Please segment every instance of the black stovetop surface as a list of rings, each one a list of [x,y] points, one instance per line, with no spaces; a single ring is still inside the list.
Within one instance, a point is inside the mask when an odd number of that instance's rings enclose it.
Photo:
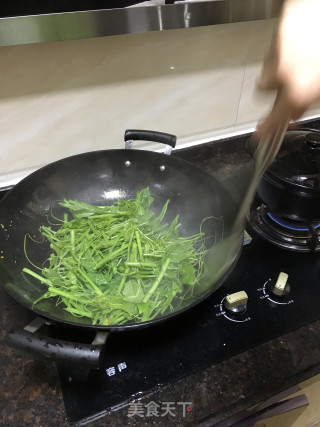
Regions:
[[[67,418],[72,422],[99,416],[111,410],[122,406],[144,394],[148,393],[230,357],[320,318],[319,301],[320,253],[297,253],[281,249],[271,245],[254,235],[251,243],[244,246],[240,259],[234,270],[221,288],[205,301],[181,316],[165,323],[145,330],[110,334],[108,339],[105,359],[102,369],[95,371],[88,371],[59,364],[59,370]],[[244,289],[249,296],[246,313],[239,317],[230,316],[223,308],[223,300],[226,295]],[[268,290],[268,282],[276,280],[280,272],[288,273],[291,292],[285,299],[276,299]]]

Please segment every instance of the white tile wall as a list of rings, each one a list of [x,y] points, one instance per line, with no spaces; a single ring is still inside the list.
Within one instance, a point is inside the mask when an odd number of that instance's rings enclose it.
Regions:
[[[273,20],[139,34],[45,44],[4,47],[0,47],[0,187],[15,182],[35,168],[60,158],[81,152],[106,148],[122,148],[125,128],[142,128],[160,130],[177,134],[180,146],[211,139],[235,132],[242,132],[254,127],[257,120],[263,116],[272,103],[272,94],[257,98],[254,88],[263,53],[270,38]]]
[[[262,62],[265,54],[269,46],[273,31],[276,24],[276,20],[268,20],[264,21],[251,22],[251,35],[249,43],[248,52],[240,101],[239,110],[237,118],[237,124],[255,121],[266,115],[275,98],[275,94],[258,91],[256,89],[256,83],[261,71]]]
[[[236,122],[236,127],[241,127],[245,124],[251,123],[254,127],[258,121],[265,117],[272,106],[275,99],[275,92],[261,92],[256,89],[256,83],[261,71],[264,56],[269,47],[272,35],[277,24],[277,20],[266,20],[264,21],[256,21],[251,23],[251,34],[249,42],[248,52],[240,100],[239,110]],[[313,106],[303,117],[308,118],[320,115],[320,103]]]

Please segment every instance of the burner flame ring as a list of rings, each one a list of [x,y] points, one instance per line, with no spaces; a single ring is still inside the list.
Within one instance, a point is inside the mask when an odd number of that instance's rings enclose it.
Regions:
[[[271,214],[270,212],[267,212],[267,214],[271,219],[272,220],[282,227],[286,228],[290,230],[299,231],[310,231],[310,226],[307,224],[302,223],[297,221],[289,220],[285,218],[283,218],[275,214]],[[320,228],[320,222],[318,223],[312,223],[313,227],[316,229]]]

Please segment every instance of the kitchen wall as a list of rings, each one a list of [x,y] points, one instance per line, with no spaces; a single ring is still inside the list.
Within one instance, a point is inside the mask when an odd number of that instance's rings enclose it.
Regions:
[[[64,42],[4,47],[0,47],[0,188],[14,183],[39,166],[69,155],[91,150],[123,147],[123,136],[125,128],[142,128],[166,131],[178,135],[178,143],[180,147],[209,140],[234,133],[253,129],[257,121],[266,114],[273,101],[274,94],[257,94],[254,89],[262,58],[271,36],[275,21],[269,20],[186,29]],[[308,116],[320,115],[319,107],[308,112]],[[145,148],[145,142],[138,145]],[[160,148],[151,144],[152,149]]]

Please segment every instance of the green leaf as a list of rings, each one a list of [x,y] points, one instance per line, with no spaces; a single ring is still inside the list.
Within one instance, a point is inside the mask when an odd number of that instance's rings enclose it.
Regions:
[[[103,213],[104,206],[95,206],[84,202],[80,202],[73,200],[64,200],[64,202],[61,202],[60,205],[69,209],[72,214],[75,218],[82,218],[94,215],[96,213]]]
[[[194,267],[192,265],[188,264],[184,264],[182,270],[182,280],[183,284],[189,285],[193,285],[196,279],[196,271]]]
[[[136,202],[138,206],[138,208],[137,213],[141,215],[147,210],[148,210],[154,200],[150,193],[149,187],[148,187],[136,193]]]
[[[122,294],[124,300],[127,301],[134,303],[140,303],[142,302],[145,295],[144,294],[141,286],[138,280],[137,280],[132,279],[127,282],[126,283],[123,289]]]

